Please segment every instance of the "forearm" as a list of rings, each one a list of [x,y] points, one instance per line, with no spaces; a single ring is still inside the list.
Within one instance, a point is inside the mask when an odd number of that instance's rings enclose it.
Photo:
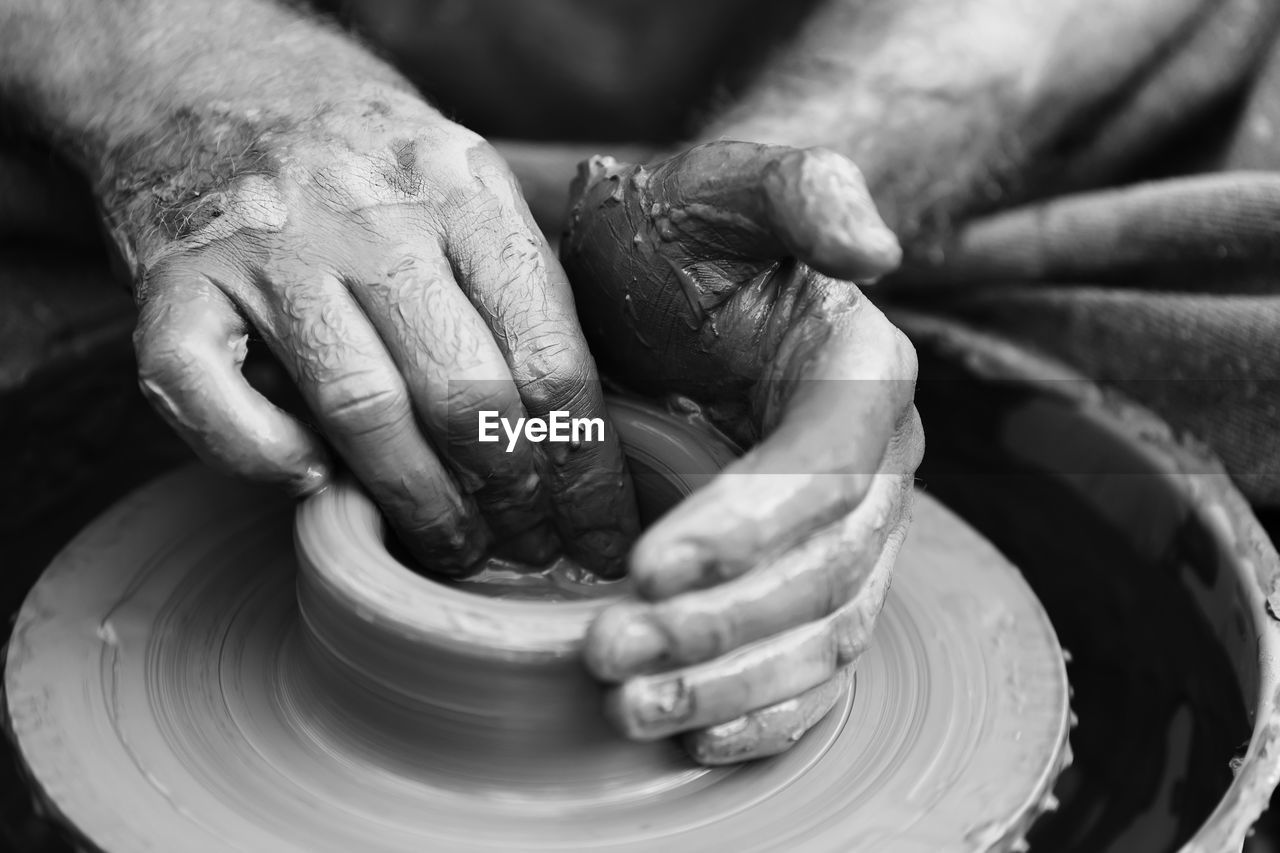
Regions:
[[[36,126],[72,147],[77,154],[92,154],[123,138],[163,126],[192,111],[224,111],[280,116],[343,94],[324,89],[344,77],[409,87],[393,70],[364,51],[340,31],[272,0],[232,0],[211,4],[193,0],[0,0],[0,89]]]
[[[704,129],[703,139],[730,138],[801,146],[824,145],[848,155],[863,169],[883,214],[917,257],[941,243],[955,222],[971,213],[1011,204],[1042,192],[1107,179],[1121,162],[1243,76],[1276,17],[1274,12],[1253,0],[964,0],[831,0],[819,8],[795,41],[769,63],[738,103]],[[1204,64],[1191,75],[1185,65],[1198,57]]]
[[[7,102],[32,129],[52,140],[93,182],[113,228],[144,237],[120,241],[127,255],[153,250],[155,244],[185,236],[199,220],[188,217],[194,200],[246,173],[271,173],[281,165],[262,156],[264,137],[311,120],[334,103],[362,97],[387,101],[417,99],[399,75],[337,30],[268,0],[231,0],[210,4],[194,0],[0,0],[0,83]]]

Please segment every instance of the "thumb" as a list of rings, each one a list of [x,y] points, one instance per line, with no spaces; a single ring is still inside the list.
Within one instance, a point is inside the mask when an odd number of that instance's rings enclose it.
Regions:
[[[169,268],[150,278],[134,337],[142,393],[203,460],[225,470],[248,478],[285,484],[299,495],[315,492],[328,482],[330,465],[321,441],[302,424],[272,404],[248,384],[240,369],[247,351],[245,323],[233,303],[209,276],[198,270]]]
[[[650,185],[656,201],[672,206],[684,235],[749,258],[773,259],[791,255],[830,277],[863,281],[881,276],[898,267],[902,253],[896,238],[880,217],[861,172],[851,160],[823,147],[802,149],[722,140],[693,148],[657,167]]]

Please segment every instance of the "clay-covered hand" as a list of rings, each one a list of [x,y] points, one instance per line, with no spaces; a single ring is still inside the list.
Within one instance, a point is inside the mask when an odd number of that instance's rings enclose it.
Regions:
[[[403,88],[366,86],[285,118],[256,112],[177,115],[170,126],[112,149],[102,192],[111,226],[137,272],[140,318],[135,337],[142,387],[149,398],[204,458],[243,475],[281,482],[304,494],[322,487],[329,475],[328,456],[317,434],[255,392],[240,372],[252,328],[288,371],[319,430],[364,485],[423,565],[442,572],[466,572],[500,542],[505,556],[540,564],[563,547],[583,564],[605,575],[619,572],[636,527],[634,502],[612,426],[603,441],[580,444],[478,443],[478,413],[490,409],[511,420],[565,409],[573,417],[607,419],[595,367],[579,328],[564,271],[533,222],[507,165],[482,139],[445,119]]]
[[[639,388],[685,394],[717,414],[722,428],[759,439],[749,452],[645,531],[630,556],[629,569],[638,597],[604,611],[588,633],[587,664],[602,679],[619,683],[609,696],[610,713],[629,736],[648,740],[684,731],[693,756],[708,764],[742,760],[782,752],[826,714],[848,682],[850,666],[868,644],[909,519],[912,478],[923,451],[923,436],[913,402],[916,365],[913,347],[852,282],[871,280],[897,266],[899,245],[877,214],[861,175],[850,161],[830,151],[720,142],[701,146],[647,169],[597,157],[585,165],[574,187],[571,220],[561,251],[589,341],[602,365]]]

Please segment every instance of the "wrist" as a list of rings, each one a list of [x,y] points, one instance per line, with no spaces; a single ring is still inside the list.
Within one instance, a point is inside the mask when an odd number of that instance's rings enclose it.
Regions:
[[[152,16],[134,11],[130,16],[127,47],[101,48],[102,39],[92,39],[82,57],[44,75],[40,67],[22,69],[41,81],[16,93],[44,132],[80,166],[96,190],[101,210],[131,272],[138,276],[159,252],[208,228],[246,184],[262,187],[277,175],[293,141],[306,137],[335,139],[353,148],[368,125],[408,118],[418,124],[445,123],[396,72],[339,31],[292,10],[256,0],[235,0],[205,9],[200,27],[145,23]],[[103,3],[93,17],[83,10],[77,24],[118,29],[120,13],[102,14],[116,5]],[[151,0],[148,11],[178,16],[188,0]],[[125,37],[117,31],[112,39],[125,43]]]
[[[101,0],[79,0],[80,5],[55,16],[32,0],[29,8],[0,18],[9,31],[1,41],[0,77],[9,98],[27,118],[97,182],[163,136],[194,148],[210,146],[234,124],[242,137],[286,129],[321,115],[334,103],[352,102],[364,91],[410,94],[413,90],[399,74],[335,28],[270,0],[234,0],[210,5],[190,0],[149,0],[129,5]]]
[[[312,179],[341,184],[371,180],[370,166],[381,151],[389,160],[403,140],[453,136],[461,131],[414,93],[373,80],[357,84],[345,83],[341,95],[329,89],[327,101],[302,97],[282,102],[276,107],[221,101],[175,112],[164,123],[107,148],[90,168],[106,227],[138,282],[163,256],[230,238],[242,230],[272,232],[284,226],[291,201],[289,187],[306,186]]]

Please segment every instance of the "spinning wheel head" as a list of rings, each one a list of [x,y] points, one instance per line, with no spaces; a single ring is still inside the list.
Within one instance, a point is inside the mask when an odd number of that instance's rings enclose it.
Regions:
[[[605,849],[619,851],[700,849],[964,850],[1011,847],[1041,806],[1066,758],[1067,686],[1060,651],[1046,616],[1014,568],[962,522],[922,495],[872,650],[860,662],[853,686],[821,724],[783,756],[735,768],[701,769],[672,744],[632,744],[619,739],[600,718],[598,691],[575,659],[586,626],[609,597],[556,602],[484,597],[417,576],[389,556],[376,510],[354,490],[340,489],[298,511],[296,557],[287,500],[194,467],[157,480],[105,514],[64,549],[27,598],[10,644],[6,688],[12,731],[39,793],[91,845],[107,850],[181,849],[185,851]],[[683,421],[625,402],[612,410],[644,496],[693,487],[728,461],[726,448],[682,434]]]

